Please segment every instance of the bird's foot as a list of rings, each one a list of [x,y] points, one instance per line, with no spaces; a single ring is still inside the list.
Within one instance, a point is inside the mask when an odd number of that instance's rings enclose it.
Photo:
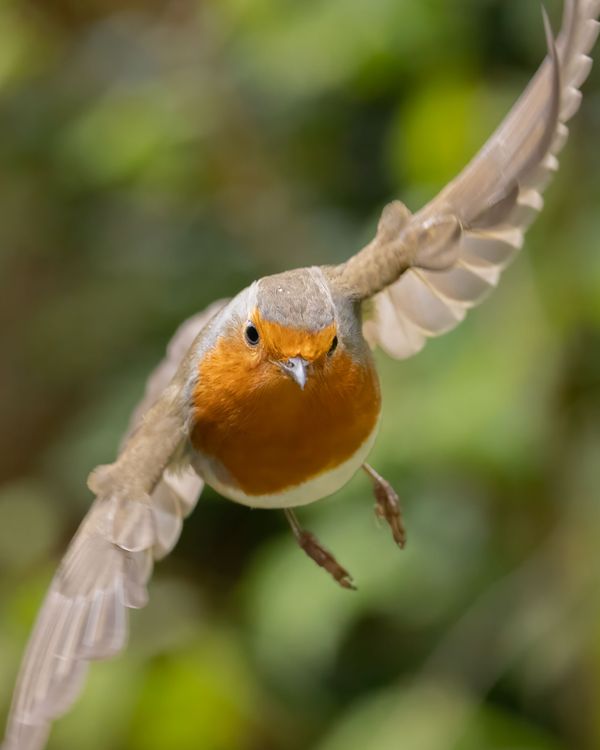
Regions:
[[[403,519],[398,495],[390,484],[382,477],[368,464],[363,464],[363,468],[372,481],[375,498],[376,502],[375,507],[375,513],[377,517],[385,520],[391,528],[393,538],[400,548],[404,548],[406,543],[406,531]]]
[[[346,589],[356,590],[353,580],[351,575],[319,541],[314,534],[305,530],[301,527],[295,514],[291,509],[285,509],[285,514],[291,527],[295,537],[299,545],[308,556],[320,567],[327,571],[335,580],[339,585]]]

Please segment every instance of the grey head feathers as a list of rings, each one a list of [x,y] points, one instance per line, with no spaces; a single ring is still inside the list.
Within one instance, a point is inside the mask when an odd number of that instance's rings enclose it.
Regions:
[[[329,286],[320,268],[313,267],[294,270],[262,278],[258,283],[256,293],[256,304],[259,314],[263,319],[290,327],[304,329],[310,331],[318,331],[334,323],[336,319],[335,309]]]

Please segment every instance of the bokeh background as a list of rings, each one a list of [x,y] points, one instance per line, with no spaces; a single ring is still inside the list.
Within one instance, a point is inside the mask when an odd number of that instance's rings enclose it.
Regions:
[[[147,376],[179,322],[217,297],[232,295],[257,276],[299,265],[340,261],[371,238],[383,203],[398,196],[415,210],[462,167],[507,110],[545,53],[539,2],[525,0],[1,0],[0,9],[0,719],[3,723],[25,639],[51,574],[91,499],[84,482],[91,467],[111,460]],[[410,544],[402,554],[374,520],[369,482],[359,475],[343,491],[299,514],[355,575],[358,593],[341,591],[299,551],[280,513],[247,510],[206,490],[175,552],[155,571],[149,608],[132,614],[132,644],[122,659],[94,667],[84,698],[56,728],[49,747],[62,750],[543,750],[600,749],[600,75],[597,67],[584,88],[584,101],[542,216],[496,293],[459,328],[402,364],[378,355],[386,410],[372,462],[396,487],[404,501]],[[547,3],[558,26],[559,3]]]

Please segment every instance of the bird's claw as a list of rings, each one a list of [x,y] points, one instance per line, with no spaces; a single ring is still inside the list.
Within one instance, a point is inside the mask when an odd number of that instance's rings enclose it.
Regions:
[[[352,590],[356,590],[352,577],[347,570],[340,565],[335,558],[319,541],[314,534],[303,529],[298,520],[294,512],[291,508],[286,508],[284,512],[294,535],[299,545],[306,554],[320,567],[326,570],[334,579],[339,585],[346,589]]]
[[[308,556],[331,575],[339,585],[346,589],[352,590],[356,590],[352,577],[346,569],[341,566],[335,558],[318,540],[311,532],[303,530],[298,537],[298,542],[300,546]]]
[[[382,477],[369,466],[365,465],[365,470],[372,480],[375,498],[375,513],[378,518],[386,521],[391,529],[394,540],[400,548],[404,548],[406,544],[406,530],[403,519],[398,495],[389,482]]]

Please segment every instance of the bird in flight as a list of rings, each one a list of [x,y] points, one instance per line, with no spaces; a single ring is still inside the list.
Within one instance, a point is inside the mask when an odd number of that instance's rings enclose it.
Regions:
[[[54,578],[42,606],[22,663],[2,750],[42,750],[53,720],[68,710],[82,688],[89,662],[114,656],[126,646],[128,608],[144,607],[153,563],[172,550],[205,482],[228,499],[253,507],[283,509],[301,548],[345,588],[353,588],[352,578],[317,538],[302,527],[293,509],[334,493],[362,468],[373,482],[376,513],[389,524],[395,542],[403,547],[405,532],[396,492],[366,461],[376,436],[381,412],[380,388],[370,349],[377,345],[398,360],[419,352],[428,338],[449,331],[497,284],[502,271],[521,247],[525,230],[542,207],[541,193],[558,166],[557,157],[569,134],[565,123],[577,112],[581,97],[579,89],[592,67],[588,54],[599,32],[600,0],[566,0],[560,35],[554,40],[545,14],[548,54],[529,85],[500,126],[466,168],[429,203],[414,215],[398,200],[385,206],[373,241],[342,265],[304,268],[259,279],[229,301],[221,301],[183,324],[170,343],[166,358],[152,375],[115,462],[95,469],[87,481],[95,497]]]

